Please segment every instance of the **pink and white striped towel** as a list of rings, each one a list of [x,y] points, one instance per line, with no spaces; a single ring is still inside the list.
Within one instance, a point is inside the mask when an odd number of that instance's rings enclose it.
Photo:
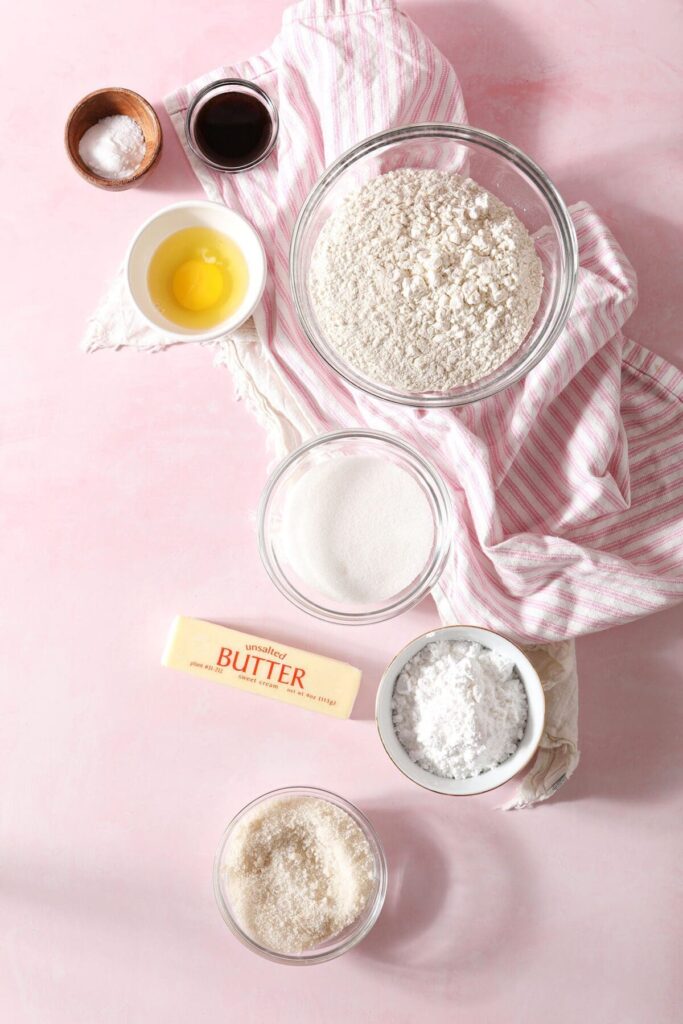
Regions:
[[[234,67],[221,67],[168,98],[167,108],[184,146],[184,115],[192,95],[213,79],[234,76],[258,81],[278,105],[282,129],[274,155],[248,175],[218,175],[186,152],[208,197],[243,211],[258,226],[268,251],[270,275],[263,303],[250,326],[217,344],[217,361],[231,368],[238,386],[282,453],[315,434],[343,426],[365,426],[400,433],[436,464],[450,485],[457,514],[456,538],[450,563],[434,595],[443,621],[482,623],[525,644],[544,644],[534,652],[548,692],[547,730],[536,765],[523,784],[515,807],[547,797],[572,773],[578,759],[576,743],[577,691],[572,639],[578,635],[616,625],[668,606],[682,598],[683,502],[682,375],[671,365],[625,338],[621,330],[636,305],[636,283],[630,263],[597,215],[584,203],[571,209],[580,245],[580,275],[576,301],[567,327],[549,355],[521,382],[496,397],[461,410],[413,410],[382,403],[345,385],[315,356],[297,324],[288,285],[288,244],[298,211],[319,175],[341,152],[377,130],[420,121],[466,121],[460,84],[448,62],[390,0],[306,0],[285,12],[281,31],[269,50]],[[130,309],[120,277],[88,325],[86,349],[127,345],[154,350],[164,344]]]

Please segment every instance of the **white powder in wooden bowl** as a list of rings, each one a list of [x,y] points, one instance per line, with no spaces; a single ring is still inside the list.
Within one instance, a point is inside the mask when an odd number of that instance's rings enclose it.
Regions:
[[[79,155],[89,169],[100,176],[113,180],[121,180],[129,177],[137,171],[145,156],[145,137],[139,124],[131,117],[124,115],[112,115],[101,119],[84,133],[79,144]]]
[[[282,954],[299,954],[312,949],[341,932],[359,918],[374,893],[376,882],[375,862],[371,848],[362,830],[345,810],[322,798],[303,796],[274,798],[258,805],[237,824],[228,844],[224,865],[234,917],[245,933],[262,946]]]

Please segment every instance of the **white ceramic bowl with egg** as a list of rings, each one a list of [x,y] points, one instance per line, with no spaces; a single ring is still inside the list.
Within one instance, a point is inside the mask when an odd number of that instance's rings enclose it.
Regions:
[[[265,287],[267,272],[266,256],[260,237],[255,229],[243,216],[221,204],[208,201],[185,201],[165,207],[150,218],[141,226],[131,242],[125,262],[125,277],[129,293],[137,310],[150,326],[167,336],[201,342],[214,340],[236,329],[250,317],[260,302]],[[166,318],[153,302],[148,285],[148,275],[151,260],[161,243],[172,234],[192,227],[206,227],[224,234],[236,244],[244,256],[248,270],[248,284],[243,300],[230,316],[207,329],[197,330],[182,326]]]
[[[384,673],[378,689],[376,703],[376,720],[381,741],[387,753],[398,769],[413,782],[430,791],[453,796],[461,796],[481,794],[502,786],[528,765],[537,750],[543,733],[545,718],[545,697],[539,677],[531,663],[521,649],[503,636],[485,628],[462,625],[454,625],[435,629],[414,639],[397,654]],[[528,704],[528,715],[523,737],[514,753],[506,760],[490,770],[466,779],[443,778],[428,771],[414,762],[400,743],[393,724],[392,701],[396,681],[405,665],[427,644],[443,640],[476,642],[512,660],[526,692]]]

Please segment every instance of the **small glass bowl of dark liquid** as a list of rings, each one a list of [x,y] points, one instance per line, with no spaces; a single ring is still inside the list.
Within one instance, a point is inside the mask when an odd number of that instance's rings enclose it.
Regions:
[[[213,168],[228,173],[235,173],[251,169],[266,159],[274,147],[278,132],[278,116],[276,107],[265,91],[253,83],[239,79],[225,79],[213,83],[200,91],[191,102],[186,115],[186,133],[189,144],[196,156]]]

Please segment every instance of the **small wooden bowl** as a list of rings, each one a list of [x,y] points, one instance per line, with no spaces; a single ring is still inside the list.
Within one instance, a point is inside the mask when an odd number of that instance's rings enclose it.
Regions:
[[[159,120],[151,104],[136,92],[124,88],[104,88],[88,94],[72,109],[67,121],[65,131],[65,145],[72,164],[83,178],[91,184],[110,191],[124,190],[138,184],[157,162],[162,148],[162,132]],[[99,175],[88,168],[79,155],[79,144],[84,133],[101,119],[113,115],[124,115],[133,118],[139,125],[145,138],[146,148],[142,162],[134,174],[122,179],[110,179]]]

